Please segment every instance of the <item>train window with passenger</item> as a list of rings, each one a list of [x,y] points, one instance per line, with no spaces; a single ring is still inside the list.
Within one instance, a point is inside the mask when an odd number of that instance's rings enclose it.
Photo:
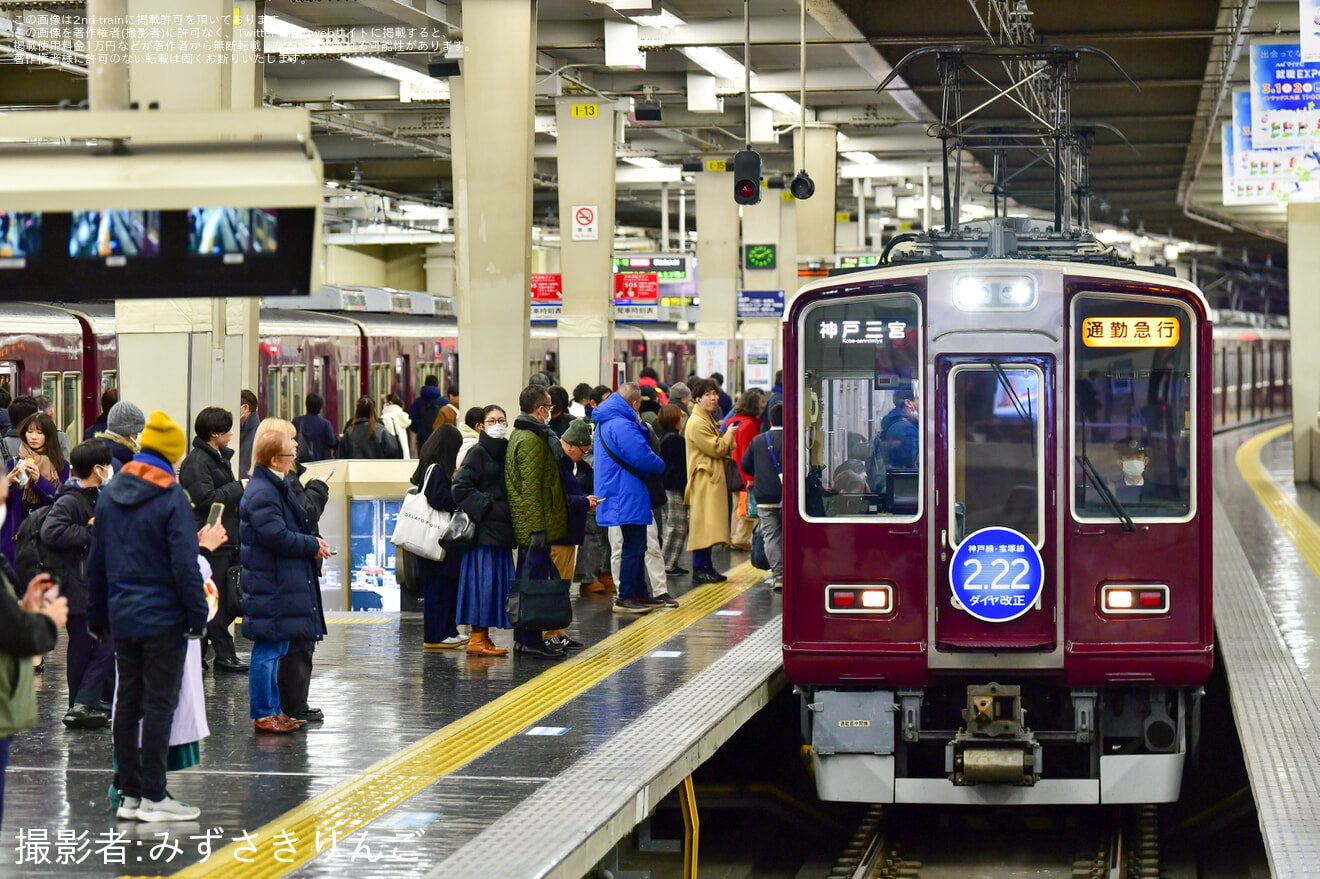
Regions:
[[[808,308],[801,317],[802,359],[802,428],[804,513],[808,518],[868,520],[883,517],[912,521],[920,515],[922,494],[921,365],[921,319],[919,299],[911,293],[892,293],[819,303]]]
[[[1071,408],[1073,423],[1073,507],[1075,518],[1092,521],[1118,521],[1124,514],[1134,519],[1185,520],[1193,512],[1194,434],[1194,328],[1191,313],[1181,305],[1167,301],[1100,294],[1082,294],[1073,299],[1072,374],[1075,388]]]

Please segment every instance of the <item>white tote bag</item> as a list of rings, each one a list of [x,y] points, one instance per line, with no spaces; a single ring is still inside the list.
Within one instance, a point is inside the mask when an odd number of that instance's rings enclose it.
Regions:
[[[402,501],[391,540],[394,546],[401,548],[415,555],[435,561],[443,561],[446,551],[439,545],[439,539],[450,519],[450,514],[433,508],[428,502],[425,495],[425,488],[435,464],[426,469],[421,487],[410,488]]]

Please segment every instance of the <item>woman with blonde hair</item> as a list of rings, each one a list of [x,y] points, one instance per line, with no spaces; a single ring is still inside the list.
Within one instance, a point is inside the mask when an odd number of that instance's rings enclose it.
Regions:
[[[279,660],[277,684],[284,713],[295,720],[320,721],[324,716],[321,709],[308,707],[308,699],[316,640],[291,638],[287,651]],[[295,460],[285,479],[295,503],[302,509],[315,536],[320,537],[319,520],[328,502],[328,483],[333,471],[313,478],[304,485],[303,480],[306,468]],[[291,422],[274,417],[264,419],[258,426],[256,434],[257,439],[267,432],[276,432],[296,440],[296,430]],[[323,600],[319,584],[323,570],[321,558],[314,561],[316,602],[323,632],[325,632]]]
[[[689,531],[687,547],[693,554],[693,583],[700,584],[723,582],[728,579],[714,568],[712,553],[713,546],[730,543],[729,489],[725,478],[725,464],[734,446],[736,435],[732,432],[721,434],[714,415],[719,409],[719,386],[713,379],[698,379],[690,385],[695,404],[684,431],[688,480],[684,498],[689,510]]]

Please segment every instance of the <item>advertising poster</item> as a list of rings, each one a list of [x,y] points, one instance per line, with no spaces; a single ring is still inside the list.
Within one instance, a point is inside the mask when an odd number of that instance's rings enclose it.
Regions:
[[[743,344],[744,356],[744,387],[757,387],[769,390],[773,385],[773,339],[745,339]]]
[[[533,273],[531,277],[531,320],[556,320],[562,312],[562,274]]]
[[[696,344],[696,372],[701,377],[708,377],[717,372],[728,377],[729,355],[729,343],[725,340],[713,340],[697,339]]]
[[[1233,186],[1232,200],[1225,196],[1225,205],[1276,204],[1285,202],[1299,193],[1313,193],[1317,191],[1317,169],[1320,165],[1310,149],[1295,145],[1264,149],[1254,148],[1252,104],[1254,96],[1250,88],[1233,92],[1233,110],[1232,143],[1226,146],[1226,152],[1231,154]]]
[[[1242,203],[1237,200],[1237,192],[1235,180],[1236,169],[1235,165],[1234,140],[1234,125],[1230,123],[1223,126],[1222,135],[1222,203],[1227,206]]]
[[[658,321],[659,285],[657,274],[652,273],[633,273],[617,273],[613,275],[614,299],[615,320]]]
[[[1317,107],[1317,90],[1320,86],[1320,62],[1303,62],[1298,43],[1255,41],[1250,48],[1251,90],[1251,147],[1258,150],[1283,147],[1320,145],[1320,111]]]

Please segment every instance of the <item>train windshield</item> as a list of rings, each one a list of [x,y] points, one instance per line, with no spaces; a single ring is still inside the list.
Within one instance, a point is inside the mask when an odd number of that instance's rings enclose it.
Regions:
[[[807,463],[803,495],[806,515],[815,518],[858,518],[891,517],[914,519],[919,515],[922,492],[922,448],[920,376],[920,303],[914,294],[894,293],[818,304],[805,312],[800,329],[803,339],[803,422],[804,459]]]
[[[1115,521],[1115,506],[1104,497],[1107,492],[1131,519],[1183,519],[1191,513],[1194,403],[1192,360],[1194,333],[1189,313],[1180,305],[1148,299],[1084,294],[1074,299],[1073,340],[1073,509],[1078,519]]]
[[[1041,546],[1042,493],[1045,457],[1041,406],[1043,377],[1038,367],[992,360],[954,367],[950,377],[950,495],[954,501],[950,531],[955,546],[961,543],[965,535],[993,526],[1012,528]]]

